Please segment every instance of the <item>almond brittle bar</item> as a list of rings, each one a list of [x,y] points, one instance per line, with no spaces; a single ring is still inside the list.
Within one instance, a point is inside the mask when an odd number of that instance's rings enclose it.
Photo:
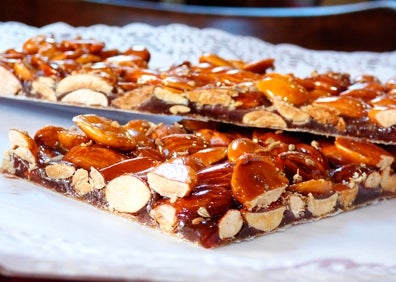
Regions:
[[[331,216],[396,196],[395,147],[391,145],[382,145],[341,137],[326,137],[302,133],[233,126],[227,124],[186,119],[174,124],[155,124],[146,120],[132,120],[124,124],[98,115],[78,115],[73,120],[77,127],[65,128],[49,124],[31,135],[20,129],[11,129],[9,133],[10,149],[6,152],[2,165],[2,172],[22,178],[112,213],[124,217],[206,248],[213,248],[282,230],[293,225],[309,222]]]
[[[0,95],[11,97],[18,96],[64,104],[75,104],[133,112],[175,115],[204,120],[211,120],[245,126],[311,133],[327,136],[344,136],[377,143],[388,144],[396,144],[396,79],[391,77],[386,83],[371,75],[351,78],[349,74],[332,72],[322,73],[313,72],[310,77],[298,77],[292,74],[281,74],[273,71],[275,64],[274,59],[266,58],[253,62],[246,62],[239,60],[228,60],[213,54],[203,54],[197,59],[198,63],[184,62],[173,65],[166,69],[157,70],[149,68],[150,54],[148,49],[132,47],[125,50],[107,49],[105,43],[93,39],[88,40],[80,38],[58,41],[51,37],[39,36],[28,39],[19,50],[14,49],[8,50],[0,54]]]

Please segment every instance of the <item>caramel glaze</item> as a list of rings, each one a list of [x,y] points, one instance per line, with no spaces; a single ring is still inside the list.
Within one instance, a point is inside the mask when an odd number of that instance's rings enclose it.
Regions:
[[[230,185],[224,184],[218,186],[210,184],[204,184],[193,188],[190,196],[177,199],[172,205],[176,208],[177,224],[173,232],[176,235],[206,248],[218,247],[236,241],[241,241],[278,230],[295,224],[317,220],[323,217],[330,216],[340,211],[344,211],[362,206],[377,200],[394,197],[394,193],[384,191],[379,185],[373,188],[366,188],[363,183],[359,183],[357,196],[350,207],[344,207],[338,202],[331,212],[322,216],[314,216],[308,209],[304,209],[298,216],[294,215],[288,205],[288,199],[294,192],[287,189],[278,199],[265,208],[253,208],[253,212],[269,211],[281,207],[286,207],[281,223],[276,229],[269,231],[261,231],[250,226],[245,221],[241,229],[234,237],[222,239],[219,235],[219,219],[230,209],[246,211],[244,205],[234,198]],[[71,186],[71,179],[53,179],[46,176],[45,169],[47,162],[42,159],[37,162],[37,166],[32,169],[26,161],[13,154],[13,175],[26,179],[55,191],[90,204],[104,210],[109,210],[108,204],[105,195],[104,189],[96,189],[81,197]],[[346,163],[342,165],[334,161],[328,160],[323,157],[328,163],[326,174],[322,177],[330,180],[334,183],[341,183],[363,173],[367,175],[379,169],[366,165]],[[158,228],[157,224],[150,214],[151,210],[159,203],[168,199],[151,190],[152,196],[146,206],[135,213],[117,213],[123,216],[130,217],[147,226]],[[64,149],[57,144],[52,147],[40,145],[40,150],[45,151],[47,155],[58,156],[64,154]],[[305,140],[305,144],[310,144],[308,140],[312,140],[316,136],[300,134],[295,137],[292,133],[285,139],[279,138],[283,140]],[[219,123],[217,130],[227,133],[238,132],[238,128]],[[198,207],[205,206],[211,217],[202,217],[200,221],[193,221],[199,214],[198,209]],[[331,191],[323,194],[315,194],[315,199],[325,199],[336,192]],[[143,181],[147,181],[144,173],[137,173]],[[122,152],[126,155],[137,155],[136,150],[134,153]],[[276,137],[275,133],[271,131],[264,132]],[[243,128],[242,132],[246,135],[247,128]],[[293,179],[288,179],[292,183]]]

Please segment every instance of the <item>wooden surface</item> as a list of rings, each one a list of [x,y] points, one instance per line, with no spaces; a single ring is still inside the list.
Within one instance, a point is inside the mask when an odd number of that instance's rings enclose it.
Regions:
[[[324,50],[357,51],[391,51],[396,50],[396,1],[373,1],[349,5],[302,8],[263,8],[207,7],[192,5],[169,4],[143,1],[123,0],[93,0],[89,1],[67,0],[2,0],[0,4],[0,21],[18,21],[35,26],[42,26],[53,22],[62,21],[75,26],[86,26],[99,23],[120,26],[133,22],[141,22],[157,26],[172,23],[181,23],[201,28],[212,27],[224,30],[234,34],[251,35],[272,43],[290,43],[311,49]]]

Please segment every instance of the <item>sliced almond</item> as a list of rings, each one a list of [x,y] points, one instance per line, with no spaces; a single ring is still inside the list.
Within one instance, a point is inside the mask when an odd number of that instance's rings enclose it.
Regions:
[[[291,121],[294,124],[301,125],[306,123],[311,120],[310,119],[310,115],[307,113],[287,102],[283,101],[279,99],[275,99],[273,102],[276,109],[279,113],[281,115],[286,119]]]
[[[101,189],[105,187],[105,181],[103,177],[95,168],[91,167],[91,169],[89,173],[86,169],[77,169],[73,175],[71,185],[78,194],[83,195],[84,195],[96,189]]]
[[[333,211],[337,203],[338,198],[338,194],[336,193],[335,193],[328,197],[323,199],[317,199],[311,194],[313,193],[309,193],[308,196],[308,209],[314,217],[319,217],[328,214]]]
[[[159,99],[169,104],[188,105],[188,100],[185,96],[184,94],[174,92],[168,89],[160,87],[156,87],[153,92],[154,96]]]
[[[354,186],[354,187],[346,189],[339,190],[337,191],[338,195],[338,202],[342,207],[347,208],[351,207],[356,198],[357,195],[359,191],[359,189],[357,185]]]
[[[188,106],[182,105],[174,105],[169,108],[169,112],[175,115],[181,114],[185,114],[190,112],[191,110]]]
[[[23,160],[29,163],[30,167],[33,168],[36,166],[37,157],[38,149],[36,142],[31,138],[27,132],[15,129],[10,129],[8,135],[10,144],[13,149],[13,153]]]
[[[177,222],[176,213],[176,208],[171,205],[167,204],[162,204],[157,206],[150,211],[150,215],[159,225],[161,230],[165,231],[166,232],[172,232],[174,229]]]
[[[0,66],[0,96],[11,96],[15,95],[22,89],[22,85],[18,78],[4,67]]]
[[[368,175],[367,176],[364,182],[364,187],[367,188],[375,188],[379,187],[381,180],[381,175],[380,173],[375,171],[376,172],[373,172]]]
[[[280,224],[283,218],[283,215],[286,209],[286,208],[282,206],[273,210],[261,212],[248,212],[244,213],[244,217],[247,222],[249,226],[254,227],[254,228],[265,232],[269,232],[277,228]]]
[[[8,135],[9,140],[11,148],[21,147],[25,147],[31,149],[36,146],[34,141],[29,135],[26,131],[22,131],[17,129],[10,129]]]
[[[107,184],[105,192],[106,199],[109,205],[109,208],[118,211],[118,212],[133,213],[137,212],[141,209],[148,203],[151,198],[151,192],[149,188],[143,181],[136,177],[132,175],[122,175],[112,180]]]
[[[146,102],[151,99],[154,88],[154,87],[150,85],[151,86],[143,86],[136,89],[130,91],[116,98],[112,101],[112,105],[118,108],[123,109],[136,109]]]
[[[376,106],[368,112],[368,117],[375,123],[382,127],[388,128],[394,125],[396,125],[396,108],[392,107],[380,106]]]
[[[388,167],[382,171],[381,174],[381,178],[380,185],[385,191],[394,192],[396,191],[396,174],[392,173],[390,167]]]
[[[231,238],[237,235],[238,233],[241,229],[243,225],[243,219],[240,211],[239,210],[231,209],[233,210],[228,210],[226,214],[221,218],[218,225],[219,231],[219,237],[222,239]]]
[[[108,106],[108,99],[106,95],[100,92],[88,89],[77,89],[67,94],[61,98],[61,101],[66,103],[79,104],[93,106],[99,106],[104,107]]]
[[[306,207],[305,201],[303,199],[301,195],[291,195],[289,201],[289,208],[290,210],[296,218],[300,217],[304,212]]]
[[[21,159],[25,161],[29,164],[29,168],[33,170],[36,166],[36,156],[32,153],[31,149],[30,151],[27,147],[19,147],[14,150],[13,149],[13,153]]]
[[[237,91],[231,89],[221,88],[215,88],[213,89],[195,89],[191,91],[186,92],[185,94],[188,99],[189,100],[200,105],[210,105],[212,106],[219,105],[233,108],[235,102],[232,97],[239,95]]]
[[[330,125],[334,126],[339,130],[344,130],[346,126],[343,118],[338,115],[340,114],[337,109],[333,108],[323,105],[311,105],[307,106],[304,106],[300,109],[306,112],[315,120],[321,124],[326,125]]]
[[[92,191],[93,189],[92,185],[89,181],[89,175],[87,170],[81,168],[76,170],[72,178],[72,180],[71,185],[76,192],[80,195],[84,195]]]
[[[71,75],[66,77],[59,82],[56,88],[56,94],[61,97],[63,94],[75,91],[81,89],[87,89],[98,92],[101,92],[105,94],[109,94],[113,91],[113,86],[104,79],[98,76],[90,74],[77,74]]]
[[[280,128],[280,129],[288,127],[287,126],[287,125],[283,118],[277,114],[269,111],[263,110],[256,110],[258,111],[253,111],[248,113],[244,115],[242,121],[244,124],[254,126],[261,127]]]
[[[13,150],[8,150],[10,151],[6,151],[3,157],[3,159],[0,167],[0,171],[5,172],[12,174],[15,174],[16,170],[15,169],[15,161],[13,157]]]
[[[70,177],[74,174],[75,170],[75,167],[67,164],[58,163],[60,164],[50,164],[45,167],[45,170],[46,174],[49,178],[56,179],[65,179]]]
[[[51,101],[56,101],[57,97],[54,88],[55,83],[53,78],[49,77],[43,77],[41,76],[32,82],[32,92],[35,93],[39,94],[43,99]]]
[[[91,167],[89,175],[90,176],[89,181],[93,188],[94,189],[101,189],[105,187],[105,180],[103,176],[98,170],[93,167]]]

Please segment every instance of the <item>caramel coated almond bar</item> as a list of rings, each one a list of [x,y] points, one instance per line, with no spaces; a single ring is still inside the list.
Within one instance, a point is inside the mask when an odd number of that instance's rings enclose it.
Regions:
[[[184,120],[174,124],[157,124],[144,120],[132,120],[124,124],[98,115],[80,115],[73,118],[77,127],[69,129],[52,125],[44,127],[31,136],[23,130],[13,128],[9,132],[10,148],[5,155],[2,165],[3,173],[14,175],[117,215],[122,216],[206,248],[213,248],[282,230],[293,225],[321,219],[396,196],[396,180],[394,156],[395,148],[340,137],[334,138],[261,129],[231,126],[219,123]]]
[[[309,77],[300,78],[292,74],[273,73],[274,60],[268,58],[254,62],[246,62],[238,60],[227,60],[214,54],[205,54],[197,58],[199,63],[184,62],[164,70],[154,70],[149,68],[150,52],[146,49],[130,48],[124,51],[106,49],[105,43],[94,40],[85,40],[80,38],[58,42],[51,37],[37,36],[27,40],[20,51],[13,49],[0,53],[0,95],[21,96],[65,104],[74,104],[138,112],[171,115],[230,123],[236,125],[320,134],[326,136],[345,136],[385,144],[396,144],[396,79],[391,77],[387,82],[382,82],[375,77],[366,74],[353,79],[346,73],[314,73]]]

